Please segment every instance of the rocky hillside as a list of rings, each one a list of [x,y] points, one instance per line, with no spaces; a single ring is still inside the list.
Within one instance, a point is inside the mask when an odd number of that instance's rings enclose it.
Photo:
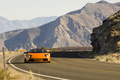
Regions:
[[[0,45],[0,46],[4,46],[8,48],[10,45],[12,49],[12,50],[19,49],[19,48],[23,48],[28,49],[38,47],[46,47],[51,48],[66,47],[83,46],[91,46],[90,43],[91,43],[90,38],[90,34],[92,33],[92,29],[102,24],[102,20],[106,19],[107,18],[112,14],[120,10],[120,7],[115,4],[112,4],[104,1],[100,1],[100,2],[93,4],[95,3],[89,3],[85,5],[82,9],[70,12],[69,13],[58,18],[56,20],[49,23],[36,28],[26,29],[22,30],[12,31],[5,33],[1,34],[0,37],[0,43],[3,45]]]
[[[58,17],[55,16],[51,16],[53,17],[39,17],[29,20],[9,20],[3,17],[0,17],[0,33],[6,32],[11,30],[22,29],[35,27],[40,26],[54,20]]]
[[[92,43],[91,43],[93,47],[93,51],[99,53],[99,54],[103,54],[111,52],[115,52],[120,51],[120,9],[118,12],[108,18],[109,19],[104,20],[102,25],[98,27],[93,29],[93,33],[91,35],[91,39]]]

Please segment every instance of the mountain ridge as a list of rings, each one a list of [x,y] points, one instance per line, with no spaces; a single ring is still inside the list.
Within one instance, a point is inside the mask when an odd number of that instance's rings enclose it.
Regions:
[[[105,2],[105,4],[108,3],[110,3],[104,0],[102,0],[96,3],[100,3],[104,4]]]
[[[26,49],[34,48],[39,47],[55,48],[62,47],[68,47],[85,46],[91,46],[90,43],[91,43],[90,38],[90,34],[92,33],[92,29],[102,24],[102,21],[109,17],[112,14],[120,10],[120,7],[110,3],[103,3],[105,4],[100,3],[100,4],[95,3],[90,3],[86,5],[81,9],[80,10],[80,14],[79,12],[71,11],[75,13],[68,12],[72,14],[66,14],[57,18],[56,20],[52,21],[51,22],[35,28],[19,30],[15,32],[16,31],[7,32],[9,33],[0,34],[0,37],[2,36],[5,35],[3,39],[0,38],[4,43],[3,47],[4,46],[8,48],[10,44],[12,46],[11,50],[16,50],[21,48]],[[6,38],[7,36],[7,40]],[[12,34],[9,34],[10,33]]]
[[[6,32],[11,30],[22,29],[35,27],[40,26],[44,24],[46,24],[51,21],[55,20],[57,17],[58,16],[44,17],[40,17],[34,18],[30,20],[8,20],[8,19],[1,16],[0,17],[0,33]]]

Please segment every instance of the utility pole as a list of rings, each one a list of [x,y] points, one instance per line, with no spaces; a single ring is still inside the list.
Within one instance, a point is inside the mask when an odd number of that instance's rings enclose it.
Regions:
[[[2,48],[3,54],[3,60],[4,66],[4,70],[6,70],[6,66],[5,57],[5,48],[4,47]]]

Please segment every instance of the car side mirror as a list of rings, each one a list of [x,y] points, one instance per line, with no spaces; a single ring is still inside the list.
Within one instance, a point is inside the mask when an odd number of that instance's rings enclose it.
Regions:
[[[24,52],[24,54],[28,54],[28,50],[27,52]]]

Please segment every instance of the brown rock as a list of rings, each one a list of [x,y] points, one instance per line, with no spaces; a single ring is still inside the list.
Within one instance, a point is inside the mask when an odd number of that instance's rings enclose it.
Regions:
[[[118,11],[118,12],[108,18],[109,19],[104,20],[102,25],[98,27],[93,29],[93,33],[91,35],[91,39],[92,43],[91,43],[93,47],[93,52],[96,52],[100,54],[104,54],[110,52],[115,52],[120,51],[120,11]]]

